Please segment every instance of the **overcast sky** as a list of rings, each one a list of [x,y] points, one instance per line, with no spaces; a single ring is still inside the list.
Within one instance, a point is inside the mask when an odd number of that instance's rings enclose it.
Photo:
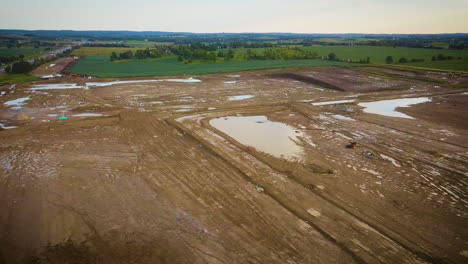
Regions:
[[[148,31],[219,32],[285,32],[308,33],[453,33],[457,32],[468,33],[468,0],[306,0],[146,0],[10,0],[0,0],[0,29],[62,29],[85,30],[125,30]]]

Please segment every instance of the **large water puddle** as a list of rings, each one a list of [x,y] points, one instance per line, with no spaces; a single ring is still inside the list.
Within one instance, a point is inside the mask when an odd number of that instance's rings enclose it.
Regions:
[[[217,129],[228,135],[240,143],[244,145],[253,147],[258,150],[272,155],[279,158],[294,159],[302,159],[304,154],[303,148],[298,145],[299,138],[303,134],[285,123],[271,121],[265,116],[230,116],[210,120],[210,124]]]
[[[61,83],[59,84],[46,84],[34,85],[30,90],[36,91],[37,90],[53,90],[72,89],[76,89],[83,88],[83,86],[81,86],[75,83]]]
[[[126,81],[120,81],[102,82],[88,82],[87,81],[86,86],[91,87],[102,87],[116,85],[120,84],[124,84],[143,83],[154,82],[158,82],[161,80],[128,80]]]
[[[91,87],[102,87],[121,84],[130,84],[139,83],[160,82],[165,81],[170,82],[191,83],[197,83],[201,82],[201,80],[190,77],[191,78],[183,79],[160,79],[140,80],[130,80],[122,81],[102,82],[88,82],[87,81],[86,86]]]
[[[14,109],[19,109],[23,106],[26,101],[30,100],[30,97],[28,96],[26,97],[24,97],[8,101],[4,103],[4,105],[12,107]]]
[[[397,111],[395,109],[399,107],[408,107],[412,105],[417,104],[423,103],[432,101],[427,97],[420,97],[418,98],[405,98],[397,99],[385,100],[370,102],[359,103],[358,106],[365,107],[364,112],[369,113],[392,117],[397,117],[402,118],[413,119],[413,117],[407,115]]]
[[[256,97],[253,95],[239,95],[237,96],[232,96],[228,98],[228,101],[232,101],[245,100],[250,99]]]

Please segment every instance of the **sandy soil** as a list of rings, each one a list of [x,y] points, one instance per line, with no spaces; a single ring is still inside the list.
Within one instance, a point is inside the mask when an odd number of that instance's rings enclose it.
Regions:
[[[73,75],[35,83],[2,87],[7,93],[0,97],[0,122],[5,129],[0,131],[0,263],[111,263],[466,263],[468,254],[467,240],[468,132],[467,114],[468,96],[461,91],[448,88],[448,83],[436,84],[418,79],[386,79],[361,71],[332,68],[302,68],[198,76],[200,83],[185,83],[166,81],[119,84],[109,86],[56,90],[31,90],[36,84],[57,83],[77,83],[84,86],[86,82],[115,81],[119,79],[86,79]],[[210,119],[235,115],[243,116],[262,115],[273,121],[287,124],[300,132],[304,158],[299,161],[281,159],[242,144],[210,125]],[[359,102],[428,96],[433,101],[397,109],[415,119],[407,119],[365,113]],[[321,86],[307,78],[290,78],[291,74],[327,80],[342,91]],[[311,103],[354,99],[346,104],[315,106]],[[358,142],[356,150],[344,148],[351,140]],[[243,95],[253,95],[248,100],[232,100]],[[16,104],[13,100],[28,97]],[[393,90],[403,84],[405,89]]]

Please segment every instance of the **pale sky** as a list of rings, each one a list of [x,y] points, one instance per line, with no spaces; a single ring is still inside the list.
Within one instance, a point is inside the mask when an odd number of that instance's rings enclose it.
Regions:
[[[204,32],[283,32],[306,33],[468,33],[468,0],[308,0],[164,0],[34,0],[0,0],[0,29],[60,29],[83,30],[123,30],[146,31]]]

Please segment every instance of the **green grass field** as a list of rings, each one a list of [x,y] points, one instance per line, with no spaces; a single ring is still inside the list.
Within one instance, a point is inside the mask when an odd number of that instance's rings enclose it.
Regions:
[[[195,62],[191,64],[184,64],[176,60],[174,56],[159,59],[131,60],[111,62],[108,56],[113,52],[120,53],[129,50],[135,50],[139,48],[116,48],[84,47],[74,51],[73,55],[86,56],[72,68],[71,72],[102,77],[160,76],[177,75],[189,75],[239,71],[274,68],[338,65],[346,65],[350,66],[361,65],[321,60],[260,60],[244,61],[243,56],[247,49],[236,49],[234,61],[222,61],[215,63],[203,63]],[[349,59],[356,60],[370,58],[372,64],[385,64],[385,57],[392,56],[396,62],[402,57],[409,59],[424,59],[424,62],[406,63],[402,64],[396,63],[390,65],[439,70],[462,71],[468,72],[468,50],[449,50],[379,47],[347,46],[309,46],[304,49],[316,52],[320,56],[326,56],[332,51],[341,59]],[[439,54],[446,56],[452,56],[457,59],[440,61],[432,61],[432,57]],[[254,49],[260,53],[266,49]]]
[[[326,56],[333,51],[340,59],[346,59],[358,60],[370,57],[372,64],[385,64],[385,60],[387,56],[392,56],[395,62],[404,57],[409,60],[414,59],[424,59],[424,62],[406,63],[402,64],[394,63],[394,65],[399,65],[413,67],[419,67],[431,69],[462,71],[468,71],[468,50],[451,50],[429,49],[408,48],[396,47],[398,48],[388,47],[351,46],[319,46],[317,45],[305,47],[306,50],[315,52],[320,56]],[[437,56],[438,54],[442,54],[446,56],[452,56],[456,58],[461,57],[460,61],[457,59],[442,61],[432,61],[432,56]],[[240,60],[247,49],[235,49],[235,59]],[[260,53],[265,50],[263,47],[259,49],[251,49]]]
[[[111,62],[108,56],[89,56],[79,61],[70,71],[74,73],[103,77],[121,77],[144,76],[159,76],[182,75],[197,75],[215,73],[232,72],[261,69],[315,66],[330,66],[351,65],[347,63],[322,60],[268,60],[244,61],[242,62],[236,61],[196,64],[184,64],[180,62],[174,57],[170,57],[157,60],[131,60],[124,63],[119,63]]]
[[[39,80],[39,78],[34,76],[23,74],[0,74],[0,85],[18,83],[22,83],[37,80]]]
[[[395,48],[391,47],[378,47],[356,46],[311,46],[309,47],[305,47],[305,49],[317,52],[318,56],[327,56],[330,52],[334,52],[340,59],[347,58],[357,60],[369,57],[371,58],[371,63],[384,64],[387,56],[393,56],[394,61],[398,61],[402,56],[409,60],[412,59],[424,59],[424,62],[408,63],[400,64],[398,65],[413,66],[434,69],[461,71],[468,71],[468,50],[448,50],[428,49],[406,48],[399,47]],[[438,54],[442,54],[446,56],[461,57],[460,61],[458,59],[447,61],[432,61],[432,56],[437,56]]]

